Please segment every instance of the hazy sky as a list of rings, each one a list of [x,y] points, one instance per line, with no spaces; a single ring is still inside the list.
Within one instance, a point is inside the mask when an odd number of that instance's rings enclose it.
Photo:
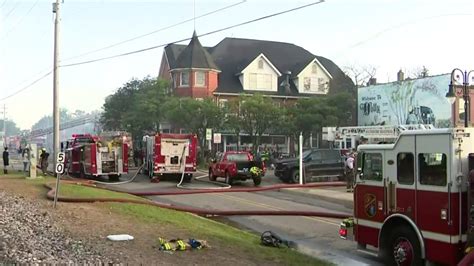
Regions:
[[[327,0],[326,2],[293,12],[201,38],[201,44],[212,47],[225,37],[234,37],[289,42],[303,47],[314,54],[329,58],[342,68],[349,65],[369,65],[377,67],[377,80],[383,82],[396,80],[396,73],[400,68],[408,72],[424,65],[434,74],[448,73],[455,67],[469,70],[474,68],[473,30],[474,18],[474,0]],[[66,64],[118,54],[176,41],[192,36],[193,21],[109,49],[79,57],[67,59],[104,47],[192,18],[194,12],[192,0],[145,1],[119,0],[65,0],[62,6],[62,14],[60,51],[62,64]],[[51,70],[53,61],[53,27],[52,0],[0,0],[0,100],[15,93]],[[146,52],[85,65],[60,68],[60,106],[73,111],[77,109],[88,111],[100,109],[104,102],[104,98],[133,77],[140,78],[157,75],[163,50],[158,48]],[[0,101],[0,105],[7,104],[7,118],[14,120],[22,129],[27,129],[43,116],[52,113],[52,74],[29,88],[5,100]],[[314,1],[284,1],[248,0],[243,3],[215,14],[195,20],[197,35]],[[213,1],[195,0],[195,10],[196,16],[242,1],[238,0]]]

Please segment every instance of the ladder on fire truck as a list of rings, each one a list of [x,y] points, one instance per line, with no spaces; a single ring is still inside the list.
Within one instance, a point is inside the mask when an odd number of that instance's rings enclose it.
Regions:
[[[356,148],[357,144],[364,143],[374,144],[377,143],[394,143],[400,134],[402,132],[408,130],[427,130],[434,129],[433,125],[414,124],[412,125],[378,126],[365,126],[343,127],[323,127],[323,139],[334,143],[334,146],[343,149],[347,149]]]

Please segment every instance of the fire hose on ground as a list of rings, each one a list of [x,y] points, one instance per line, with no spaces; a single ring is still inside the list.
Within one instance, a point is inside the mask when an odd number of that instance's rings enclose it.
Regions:
[[[232,210],[210,210],[199,208],[165,204],[147,200],[140,200],[113,198],[80,198],[62,197],[58,196],[58,201],[67,202],[79,202],[83,203],[104,202],[116,202],[142,204],[191,213],[204,216],[294,216],[312,216],[328,218],[339,218],[343,219],[353,216],[347,213],[329,212],[303,211],[273,211],[251,210],[238,211]],[[201,188],[197,189],[193,187],[193,190],[160,192],[127,192],[116,189],[95,186],[94,183],[101,184],[124,184],[132,182],[136,177],[144,165],[142,165],[137,171],[133,177],[128,180],[122,182],[112,183],[96,181],[80,182],[67,182],[73,184],[78,184],[101,189],[117,192],[126,193],[137,196],[154,196],[175,195],[194,194],[211,193],[234,192],[254,192],[272,190],[277,190],[283,188],[302,188],[334,186],[342,186],[346,184],[340,182],[333,182],[317,183],[301,185],[297,184],[293,185],[285,184],[262,187],[230,189],[230,187],[212,188]],[[54,200],[55,188],[45,183],[45,186],[51,190],[47,194],[47,199]],[[183,166],[183,169],[180,182],[177,185],[178,188],[188,188],[181,185],[184,180],[185,170]]]
[[[65,197],[59,196],[57,201],[66,202],[88,203],[99,202],[111,202],[130,203],[141,204],[170,209],[178,211],[182,211],[204,216],[313,216],[327,218],[338,218],[343,219],[352,216],[351,214],[336,212],[299,211],[273,211],[251,210],[244,210],[240,211],[230,210],[210,210],[199,208],[174,205],[167,204],[144,200],[139,200],[119,198],[81,198]],[[48,184],[44,185],[51,190],[47,193],[47,199],[54,200],[55,188]],[[93,185],[87,184],[81,184],[84,185],[94,187]],[[102,189],[111,190],[106,188],[100,188]],[[72,184],[77,184],[73,182],[69,182]],[[196,192],[194,191],[185,191],[188,192]],[[128,193],[134,195],[136,193]],[[187,193],[191,195],[195,193]]]

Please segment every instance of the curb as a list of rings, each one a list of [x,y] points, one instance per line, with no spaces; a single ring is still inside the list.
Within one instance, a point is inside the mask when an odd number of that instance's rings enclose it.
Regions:
[[[325,201],[339,204],[345,206],[343,207],[353,208],[353,200],[349,200],[345,199],[330,197],[313,193],[309,193],[301,191],[298,191],[298,189],[284,188],[283,188],[279,191],[286,193],[296,195],[311,197],[312,198]]]

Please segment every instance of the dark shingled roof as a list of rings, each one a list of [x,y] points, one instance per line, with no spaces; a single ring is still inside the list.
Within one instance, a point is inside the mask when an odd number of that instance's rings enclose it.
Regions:
[[[274,94],[285,96],[307,96],[315,94],[309,94],[299,93],[293,81],[290,78],[290,90],[288,91],[281,85],[285,78],[285,71],[292,71],[292,78],[301,72],[315,57],[332,76],[329,93],[332,94],[339,92],[355,92],[355,87],[351,79],[345,75],[339,67],[330,60],[323,57],[314,55],[303,48],[290,43],[234,38],[226,38],[213,47],[202,47],[212,58],[221,71],[218,77],[218,87],[216,92],[227,93],[243,93],[243,88],[239,80],[238,74],[256,58],[259,54],[264,54],[270,61],[282,74],[278,81],[278,92],[264,92],[269,95]],[[165,47],[165,51],[168,58],[170,69],[181,68],[180,59],[189,46],[175,44],[171,44]]]
[[[175,68],[201,68],[219,70],[214,61],[212,57],[207,50],[203,48],[197,37],[195,30],[192,37],[190,42],[179,54],[177,58],[175,64],[176,62]]]

